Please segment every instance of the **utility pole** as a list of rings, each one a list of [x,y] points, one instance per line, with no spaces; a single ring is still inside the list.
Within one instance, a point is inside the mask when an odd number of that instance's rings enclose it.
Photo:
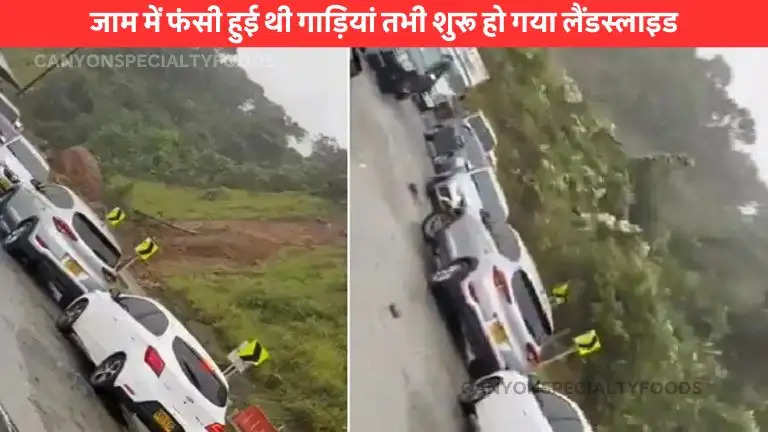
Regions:
[[[30,82],[17,92],[17,96],[21,96],[30,88],[41,80],[61,64],[62,60],[67,59],[77,52],[81,48],[75,48],[66,53],[62,58],[58,59],[56,63],[50,66],[44,71],[36,77]]]

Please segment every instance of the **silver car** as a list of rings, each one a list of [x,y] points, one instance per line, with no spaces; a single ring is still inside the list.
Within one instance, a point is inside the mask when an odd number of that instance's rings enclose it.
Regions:
[[[117,282],[117,266],[122,255],[117,242],[104,223],[86,203],[68,188],[53,184],[35,186],[17,186],[0,197],[0,232],[6,235],[1,243],[9,254],[32,266],[60,305],[65,306],[82,294],[96,290],[107,290]]]
[[[468,348],[469,372],[474,377],[504,369],[531,372],[538,366],[542,347],[553,333],[552,311],[547,294],[534,263],[524,246],[513,231],[508,237],[516,237],[519,242],[513,256],[505,256],[489,229],[491,221],[484,221],[470,211],[462,214],[436,212],[425,219],[423,229],[425,238],[433,249],[437,268],[431,277],[430,288],[442,310],[458,321]],[[503,252],[509,252],[510,248],[506,247]]]

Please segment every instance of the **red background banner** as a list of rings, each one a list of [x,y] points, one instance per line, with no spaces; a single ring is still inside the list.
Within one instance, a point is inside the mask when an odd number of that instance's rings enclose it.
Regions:
[[[224,2],[192,0],[125,0],[114,2],[89,0],[73,2],[4,2],[0,16],[0,47],[147,47],[151,46],[184,47],[258,46],[556,46],[768,46],[768,27],[765,22],[766,3],[756,1],[740,2],[585,0],[577,2],[591,13],[680,13],[676,19],[677,31],[669,33],[659,32],[653,38],[647,33],[634,32],[564,32],[561,14],[571,12],[572,0],[533,0],[488,2],[434,1],[380,1],[376,2],[350,1],[272,1],[258,2],[231,0]],[[326,7],[335,4],[346,6],[350,12],[368,12],[371,6],[378,12],[409,12],[414,5],[422,5],[426,9],[425,32],[417,33],[402,30],[388,33],[382,32],[382,16],[376,16],[375,31],[366,33],[350,29],[340,39],[336,32],[312,33],[298,26],[297,12],[323,12]],[[483,19],[478,16],[476,30],[462,34],[458,30],[455,41],[447,42],[433,26],[434,14],[438,12],[493,12],[493,4],[499,4],[507,14],[520,12],[557,13],[554,32],[529,31],[524,33],[512,26],[511,17],[507,17],[505,31],[492,38],[483,34]],[[164,12],[174,11],[179,7],[185,12],[205,12],[209,6],[217,5],[223,14],[219,32],[199,32],[193,25],[189,30],[178,32],[167,25],[167,15],[161,18],[161,32],[144,29],[144,18],[140,15],[136,21],[136,33],[126,30],[110,33],[92,31],[91,12],[132,12],[141,14],[149,12],[149,4],[164,8]],[[229,40],[227,12],[247,12],[252,4],[259,4],[259,30],[250,37],[244,33],[242,43],[234,44]],[[293,13],[290,32],[280,33],[264,29],[264,15],[281,5],[289,6]]]

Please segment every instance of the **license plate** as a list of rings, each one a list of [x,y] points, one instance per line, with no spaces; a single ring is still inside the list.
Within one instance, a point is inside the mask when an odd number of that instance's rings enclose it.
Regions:
[[[0,177],[0,190],[5,191],[9,190],[12,186],[12,184],[4,177]]]
[[[161,409],[156,411],[153,415],[154,421],[166,432],[171,432],[175,429],[175,424],[173,420],[164,410]]]
[[[498,321],[494,321],[490,326],[489,330],[492,339],[494,343],[499,344],[508,342],[508,337],[504,328],[502,324]]]
[[[84,271],[80,265],[74,260],[68,257],[63,260],[63,265],[67,271],[71,273],[72,275],[77,276],[81,275]]]

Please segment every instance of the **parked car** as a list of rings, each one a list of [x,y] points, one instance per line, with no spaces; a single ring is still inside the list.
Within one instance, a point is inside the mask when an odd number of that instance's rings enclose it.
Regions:
[[[470,374],[475,377],[502,369],[509,369],[527,372],[534,370],[538,364],[542,345],[553,333],[552,308],[536,268],[526,250],[511,258],[502,254],[489,228],[491,222],[470,212],[459,213],[434,212],[425,219],[422,228],[425,239],[433,250],[437,269],[430,278],[430,288],[442,310],[459,321],[471,355],[469,366]]]
[[[374,70],[379,88],[384,94],[392,94],[400,100],[410,96],[430,91],[453,66],[453,57],[446,55],[442,55],[436,60],[428,64],[415,64],[411,55],[412,48],[368,48],[365,55],[368,65]]]
[[[117,266],[121,257],[121,251],[117,241],[103,222],[83,200],[66,187],[54,184],[38,185],[34,187],[23,185],[15,187],[0,197],[0,232],[4,233],[3,246],[9,254],[34,267],[56,301],[64,306],[83,294],[94,291],[107,290],[117,282]]]
[[[429,156],[435,160],[442,158],[446,158],[459,156],[469,160],[474,167],[495,167],[494,158],[486,151],[485,146],[480,140],[471,127],[456,120],[452,120],[451,122],[439,125],[424,134],[425,139]]]
[[[354,77],[360,74],[363,68],[360,53],[361,48],[350,48],[350,77]]]
[[[21,134],[21,123],[17,119],[18,112],[13,105],[4,105],[6,100],[0,93],[0,111],[5,112],[10,112],[9,117],[2,113],[0,113],[0,145],[7,143]]]
[[[15,129],[20,131],[22,129],[22,125],[20,115],[20,111],[4,94],[0,93],[0,116],[5,118]]]
[[[446,211],[453,210],[465,205],[469,208],[479,211],[484,210],[488,217],[496,221],[506,221],[509,215],[509,210],[504,192],[493,170],[489,167],[475,169],[470,162],[461,157],[448,158],[440,165],[442,174],[434,177],[428,181],[426,188],[427,195],[431,200],[433,209]]]
[[[50,172],[50,168],[44,156],[22,135],[17,135],[6,144],[0,144],[0,193],[7,191],[15,184],[25,184],[29,185],[33,182],[43,183],[47,182]]]
[[[580,407],[566,396],[551,389],[538,384],[535,379],[515,371],[500,371],[480,378],[474,382],[465,386],[459,396],[459,401],[463,411],[475,431],[490,432],[506,432],[512,429],[516,429],[534,432],[593,432],[592,427]]]
[[[226,379],[220,369],[196,338],[160,303],[145,297],[94,291],[77,299],[67,307],[57,321],[58,329],[70,337],[95,366],[88,381],[98,390],[115,393],[128,415],[127,421],[141,430],[171,432],[224,432],[229,389]]]

